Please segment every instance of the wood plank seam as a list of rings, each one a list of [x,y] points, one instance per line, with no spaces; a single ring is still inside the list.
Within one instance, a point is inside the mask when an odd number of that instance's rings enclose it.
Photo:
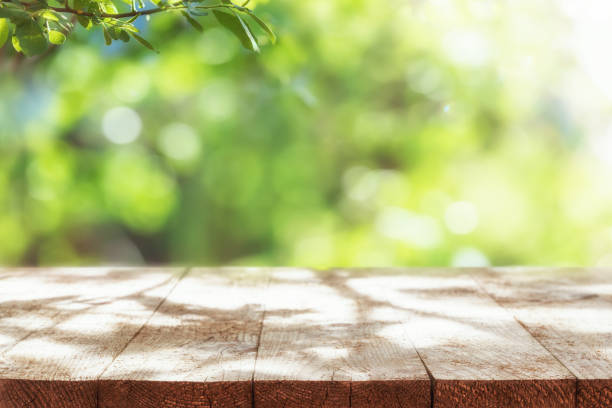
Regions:
[[[428,366],[426,365],[424,360],[419,351],[414,345],[414,343],[410,340],[413,345],[413,347],[423,366],[426,371],[429,378],[430,386],[430,408],[434,408],[435,383],[435,379],[432,374]]]
[[[508,312],[519,325],[545,350],[562,366],[573,376],[574,384],[574,407],[577,408],[579,403],[578,396],[578,379],[575,373],[561,361],[557,357],[557,356],[536,337],[523,322],[519,320],[512,310],[511,310],[499,302],[497,300],[481,283],[473,274],[471,271],[470,275],[471,279],[475,282],[476,286],[494,302],[502,308],[508,311]]]
[[[266,298],[267,305],[254,379],[256,408],[300,407],[307,401],[314,407],[413,407],[430,408],[431,382],[422,361],[417,355],[413,344],[404,335],[407,328],[400,323],[400,316],[392,313],[383,324],[373,318],[372,312],[384,313],[384,307],[376,302],[375,308],[370,309],[370,297],[352,286],[351,275],[342,270],[318,271],[298,268],[286,271],[278,270],[270,284],[272,291]],[[390,365],[369,366],[370,360],[386,362]],[[340,369],[336,364],[344,364]]]
[[[411,271],[405,275],[400,271],[401,279],[395,283],[392,278],[386,280],[381,276],[382,285],[396,290],[395,302],[398,306],[414,310],[413,314],[417,328],[423,329],[415,339],[415,347],[421,354],[426,368],[432,373],[435,392],[433,406],[439,407],[462,406],[527,406],[531,407],[550,406],[570,408],[574,406],[575,378],[563,365],[559,365],[549,352],[533,340],[532,336],[517,324],[513,316],[490,299],[464,271],[437,271],[424,269]],[[538,363],[522,371],[516,371],[507,364],[527,361],[523,358],[534,358]],[[467,349],[472,353],[487,352],[479,356],[475,365],[466,358]],[[505,341],[509,345],[518,345],[518,354],[510,352],[497,339]],[[432,351],[431,344],[448,353],[447,358],[442,358]],[[491,358],[503,357],[494,364],[485,357],[487,353]],[[474,336],[486,329],[490,331],[485,337]],[[469,307],[477,307],[478,314],[469,314]],[[464,375],[452,377],[454,369]],[[553,376],[550,381],[539,381],[549,375]],[[493,347],[484,350],[480,347],[487,344]],[[521,386],[526,386],[522,393],[516,393]],[[452,342],[453,338],[457,338],[460,343]],[[490,401],[487,394],[494,398]]]
[[[266,303],[265,301],[261,303],[262,310],[262,314],[257,341],[256,348],[255,357],[255,361],[253,367],[253,371],[251,377],[251,400],[252,408],[255,408],[255,378],[254,380],[256,370],[259,353],[259,351],[261,344],[261,340],[266,314]],[[267,291],[271,280],[269,275],[266,280],[266,284],[263,291]]]
[[[144,323],[129,340],[119,352],[115,356],[109,364],[104,368],[95,381],[95,387],[96,391],[95,396],[95,400],[96,408],[100,408],[99,405],[100,397],[99,399],[100,387],[100,380],[103,375],[114,362],[125,350],[128,346],[138,335],[143,329],[151,320],[153,316],[157,313],[159,309],[176,287],[183,278],[188,274],[192,267],[185,267],[183,271],[170,289],[166,294],[164,298],[160,301],[154,309],[151,314]]]
[[[168,295],[166,300],[134,339],[100,378],[100,397],[98,408],[135,407],[233,407],[252,408],[253,378],[255,360],[261,329],[261,289],[268,283],[263,270],[243,270],[239,268],[220,269],[216,268],[192,268]],[[159,341],[170,340],[155,359],[148,358],[149,353],[154,352]],[[177,361],[177,365],[159,363]]]
[[[480,281],[480,280],[475,277],[472,272],[470,275],[471,279],[475,282],[477,287],[500,307],[508,311],[512,316],[517,323],[545,350],[561,365],[574,377],[574,407],[578,408],[578,378],[575,373],[553,354],[551,350],[535,336],[533,334],[525,324],[517,318],[517,316],[508,308],[499,302],[495,298],[492,293],[489,292]]]
[[[260,346],[261,346],[261,338],[266,314],[265,303],[262,306],[263,308],[258,337],[257,341],[257,345],[255,355],[255,362],[253,367],[253,371],[251,377],[251,388],[252,408],[255,408],[255,378],[254,380],[255,375],[258,358]]]
[[[118,353],[114,357],[110,363],[103,369],[96,379],[96,384],[99,385],[100,379],[108,369],[114,362],[125,350],[129,345],[138,335],[143,329],[147,325],[179,283],[189,272],[191,268],[187,267],[180,275],[173,285],[168,291],[163,299],[159,302],[145,322],[141,326],[133,335]],[[98,408],[98,397],[99,387],[96,387],[96,408]]]
[[[520,326],[544,349],[561,365],[570,372],[577,384],[577,377],[575,373],[561,361],[557,357],[556,355],[551,352],[546,345],[541,342],[541,340],[534,336],[530,329],[521,321],[517,318],[513,311],[508,308],[499,302],[497,300],[491,293],[487,291],[485,287],[471,274],[470,275],[471,279],[475,282],[478,288],[485,294],[495,303],[507,311]],[[577,393],[577,386],[576,391]]]
[[[106,370],[111,366],[118,356],[122,354],[123,352],[134,339],[150,321],[151,319],[157,312],[161,306],[176,287],[181,280],[189,273],[191,267],[186,267],[174,284],[166,294],[166,295],[158,304],[153,311],[149,317],[144,323],[117,354],[107,366],[103,370],[95,381],[96,385],[96,389],[95,400],[96,408],[99,408],[100,379]]]
[[[471,278],[475,281],[480,290],[488,296],[497,304],[501,307],[508,311],[513,317],[516,322],[538,343],[561,365],[567,369],[571,374],[574,378],[575,386],[574,399],[575,403],[575,407],[578,407],[578,380],[576,374],[553,354],[549,348],[538,339],[523,322],[519,320],[515,314],[508,308],[499,302],[495,298],[492,293],[486,290],[486,289],[477,278],[470,274]]]
[[[519,324],[559,361],[575,379],[575,406],[579,408],[599,408],[612,406],[612,381],[609,376],[612,371],[609,347],[611,337],[609,312],[612,308],[610,285],[611,277],[610,270],[605,268],[581,270],[563,268],[551,271],[550,268],[485,268],[473,270],[472,276],[491,297],[511,312]]]

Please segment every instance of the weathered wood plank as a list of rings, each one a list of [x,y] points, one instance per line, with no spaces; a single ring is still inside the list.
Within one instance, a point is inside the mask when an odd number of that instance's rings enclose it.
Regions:
[[[575,378],[547,351],[513,319],[512,315],[498,305],[487,295],[480,291],[474,280],[461,271],[423,270],[398,270],[381,269],[361,271],[362,277],[353,279],[351,285],[354,290],[378,303],[379,307],[388,309],[400,323],[410,328],[407,332],[434,379],[434,407],[496,407],[549,408],[574,406]]]
[[[147,324],[101,377],[98,407],[103,408],[156,408],[160,407],[203,408],[244,408],[252,406],[252,380],[258,341],[263,315],[261,303],[267,280],[264,269],[192,269],[174,289]]]
[[[266,296],[264,323],[261,336],[254,377],[255,406],[259,408],[294,407],[430,407],[430,388],[429,379],[421,361],[406,336],[406,326],[399,324],[394,315],[388,315],[367,297],[359,295],[350,286],[346,276],[343,272],[327,275],[306,270],[275,270]]]
[[[500,304],[509,309],[525,328],[578,378],[577,403],[578,408],[600,408],[612,406],[612,270],[607,269],[501,268],[475,273],[476,278],[482,286]]]
[[[178,269],[84,268],[60,268],[58,269],[5,271],[0,282],[0,333],[6,334],[3,351],[0,355],[0,408],[30,407],[35,408],[96,408],[97,378],[145,323],[176,282],[179,274]]]

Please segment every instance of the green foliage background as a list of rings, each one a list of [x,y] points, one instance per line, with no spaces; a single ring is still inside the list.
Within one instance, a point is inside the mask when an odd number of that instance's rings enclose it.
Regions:
[[[568,18],[545,2],[432,2],[337,0],[272,0],[251,4],[259,16],[274,27],[279,41],[272,47],[261,32],[261,54],[243,50],[238,40],[209,17],[200,18],[205,33],[194,31],[183,18],[158,14],[137,28],[161,51],[157,55],[135,44],[114,43],[107,49],[99,32],[92,35],[79,27],[57,51],[38,59],[16,60],[5,46],[0,83],[0,263],[9,264],[171,263],[329,266],[340,265],[595,264],[611,260],[612,190],[609,167],[588,149],[588,117],[581,116],[566,82],[577,63],[563,44]],[[143,126],[135,141],[115,144],[104,132],[105,117],[113,124],[112,110],[137,114]]]

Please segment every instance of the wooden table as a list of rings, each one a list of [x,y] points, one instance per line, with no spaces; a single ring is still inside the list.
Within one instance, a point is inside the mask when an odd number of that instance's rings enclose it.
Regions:
[[[304,407],[525,407],[612,407],[612,271],[597,269],[379,269],[314,271],[306,269],[240,268],[106,268],[0,269],[0,408],[35,407],[81,408]]]

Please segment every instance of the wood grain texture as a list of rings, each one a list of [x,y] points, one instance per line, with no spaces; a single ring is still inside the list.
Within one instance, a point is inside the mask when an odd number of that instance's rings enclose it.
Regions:
[[[98,403],[100,408],[147,408],[170,407],[244,408],[252,406],[252,380],[258,341],[263,315],[261,303],[267,280],[264,270],[240,269],[193,269],[181,281],[167,298],[150,321],[101,377]]]
[[[3,276],[1,288],[0,333],[10,333],[0,358],[0,407],[65,408],[92,408],[96,406],[97,378],[145,323],[177,281],[179,273],[177,269],[83,268],[61,268],[40,270],[14,270]],[[7,291],[5,276],[9,276],[10,286],[21,288],[15,293]],[[23,332],[17,336],[13,334],[21,324],[25,325]],[[6,312],[7,303],[13,307],[13,311]]]
[[[398,324],[411,328],[404,331],[410,338],[434,379],[434,407],[574,407],[575,379],[567,370],[513,319],[512,315],[498,305],[487,295],[480,291],[474,280],[461,271],[427,269],[421,270],[361,270],[361,277],[352,280],[353,288],[396,316]]]
[[[496,268],[496,269],[475,271],[474,275],[484,289],[500,304],[508,309],[534,337],[578,378],[577,403],[578,408],[612,407],[612,269]]]
[[[343,272],[324,274],[306,270],[274,270],[266,298],[264,320],[254,377],[255,406],[259,408],[276,407],[430,407],[430,384],[426,371],[410,342],[406,340],[404,326],[398,328],[393,316],[381,320],[381,311],[365,297],[351,289],[349,276]]]

